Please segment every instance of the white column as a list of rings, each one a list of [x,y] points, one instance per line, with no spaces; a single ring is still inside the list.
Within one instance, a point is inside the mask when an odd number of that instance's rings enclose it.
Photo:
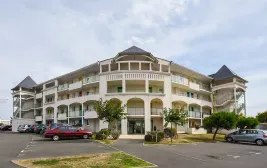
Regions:
[[[244,114],[245,112],[244,116],[246,117],[246,111],[247,113],[246,108],[246,92],[244,92]]]
[[[70,109],[68,104],[67,109],[67,114],[68,124],[70,124],[69,120],[70,114],[70,110],[68,109]]]
[[[102,65],[100,65],[100,73],[102,73]]]
[[[46,110],[45,112],[46,109],[44,107],[45,100],[45,96],[44,92],[42,92],[42,108],[43,106],[42,110],[43,124],[46,124]],[[45,89],[45,84],[43,84],[43,90]]]
[[[189,117],[189,104],[187,104],[187,107],[188,115]],[[188,129],[189,127],[189,119],[188,117],[187,127]]]
[[[36,102],[36,90],[33,92],[35,93],[34,98],[34,118],[36,114],[36,108],[35,110]]]
[[[122,92],[125,93],[126,91],[126,87],[125,74],[123,74],[122,85]]]
[[[109,73],[111,70],[111,64],[109,64]]]
[[[146,74],[145,87],[146,94],[147,93],[149,93],[149,85],[148,74]]]
[[[152,71],[152,63],[149,64],[150,68],[150,71]]]
[[[82,127],[84,123],[84,116],[83,107],[83,103],[82,106]]]
[[[159,64],[159,70],[161,73],[162,69],[161,64]]]
[[[200,107],[201,119],[201,127],[203,124],[203,117],[202,106]]]
[[[127,116],[126,118],[121,120],[121,134],[123,135],[127,135],[128,131]],[[128,103],[124,100],[122,103],[123,105]],[[126,107],[124,112],[127,113],[127,107]]]
[[[171,68],[169,64],[168,70],[169,74],[171,72]]]
[[[58,109],[56,108],[53,109],[54,119],[54,123],[57,123],[57,117]]]
[[[141,62],[139,62],[139,70],[141,70]]]
[[[130,70],[130,62],[128,62],[128,70]]]
[[[234,94],[235,108],[235,112],[237,115],[237,109],[236,96],[236,87],[234,87]]]
[[[22,107],[20,106],[22,106],[21,99],[21,92],[22,90],[20,86],[19,93],[19,99],[20,103],[19,101],[20,105],[19,113],[19,117],[21,120],[21,114],[22,116],[21,111]]]
[[[145,134],[148,134],[146,133],[151,131],[151,122],[150,107],[150,102],[149,101],[145,101],[145,109],[144,107],[145,111],[144,110],[145,114]]]
[[[120,70],[120,63],[118,63],[118,70]]]

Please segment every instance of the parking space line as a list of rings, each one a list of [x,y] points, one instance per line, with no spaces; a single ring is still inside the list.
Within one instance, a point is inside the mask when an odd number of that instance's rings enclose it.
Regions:
[[[172,153],[173,154],[174,154],[184,157],[196,160],[205,162],[208,160],[201,159],[196,157],[190,156],[185,155],[185,154],[174,152],[163,150],[159,148],[155,148],[158,150]]]

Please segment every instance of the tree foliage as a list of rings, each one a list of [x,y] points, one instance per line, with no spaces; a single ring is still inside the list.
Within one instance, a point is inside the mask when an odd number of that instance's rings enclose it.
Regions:
[[[267,123],[267,111],[260,113],[258,113],[256,117],[260,123]]]
[[[187,122],[188,118],[188,112],[183,109],[184,108],[180,109],[174,109],[168,108],[170,109],[164,108],[163,112],[163,116],[164,116],[165,123],[164,127],[167,127],[170,122],[171,126],[171,131],[172,129],[172,125],[173,123],[177,125],[183,125]],[[171,136],[171,143],[172,141],[172,134]]]
[[[205,118],[203,122],[204,128],[207,129],[215,129],[214,135],[213,136],[213,140],[215,140],[216,136],[217,133],[219,129],[225,129],[229,130],[233,128],[235,128],[238,118],[238,117],[235,113],[227,112],[216,112],[210,116]]]
[[[237,125],[236,126],[241,129],[247,128],[248,129],[252,129],[256,128],[256,127],[259,123],[259,122],[256,118],[252,117],[246,117],[248,118],[244,117],[239,117],[237,123]]]
[[[125,110],[126,105],[121,105],[121,102],[119,105],[115,103],[113,102],[115,101],[109,100],[103,101],[101,98],[100,100],[95,102],[94,104],[94,108],[97,114],[98,114],[98,118],[101,120],[104,120],[104,122],[112,123],[113,121],[120,120],[124,118],[125,118],[124,108]]]

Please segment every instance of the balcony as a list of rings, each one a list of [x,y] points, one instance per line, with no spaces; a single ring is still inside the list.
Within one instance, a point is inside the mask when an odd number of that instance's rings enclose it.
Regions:
[[[54,118],[54,114],[46,114],[45,118],[48,119],[53,119]]]
[[[67,114],[65,113],[60,113],[62,114],[58,114],[58,120],[67,120]]]
[[[82,87],[82,81],[80,81],[70,84],[69,85],[69,90],[73,90],[78,89]]]
[[[163,111],[163,109],[161,108],[151,108],[151,115],[162,115]]]
[[[85,77],[83,80],[83,85],[89,84],[92,83],[99,82],[99,75],[95,75],[97,76],[93,76]]]
[[[38,108],[42,108],[42,104],[40,103],[36,104],[35,105],[36,110]]]
[[[194,90],[199,91],[199,88],[200,90],[199,84],[193,83],[194,82],[189,82],[189,88]]]
[[[82,111],[80,110],[76,111],[70,111],[69,113],[69,117],[82,117],[83,115]]]
[[[184,85],[188,86],[189,84],[189,80],[186,78],[180,76],[174,75],[172,75],[172,82]]]
[[[210,92],[211,90],[209,86],[205,84],[201,84],[200,86],[200,90],[202,90]]]
[[[96,112],[95,111],[91,111],[88,110],[84,111],[84,118],[87,119],[94,118],[98,118],[98,116]]]
[[[35,121],[42,121],[42,116],[35,116]]]
[[[128,115],[144,115],[144,108],[127,108],[127,111]]]
[[[62,84],[64,85],[59,85],[58,88],[58,92],[68,90],[68,84]]]
[[[197,118],[201,118],[201,113],[198,111],[189,111],[188,116],[188,117]]]
[[[42,93],[38,93],[37,95],[36,93],[36,99],[38,99],[42,98]]]
[[[203,119],[210,116],[209,114],[203,114]]]
[[[44,104],[46,105],[55,103],[55,101],[53,100],[51,101],[45,102]]]

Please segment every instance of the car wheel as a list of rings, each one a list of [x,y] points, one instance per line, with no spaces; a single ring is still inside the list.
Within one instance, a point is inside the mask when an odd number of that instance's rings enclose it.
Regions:
[[[227,142],[232,142],[233,140],[233,138],[231,137],[227,137],[226,141],[227,139]]]
[[[260,146],[264,145],[264,141],[260,139],[257,139],[256,142],[257,145]]]
[[[88,139],[88,135],[86,133],[84,136],[83,134],[83,139]]]
[[[58,141],[59,140],[59,136],[57,135],[55,135],[51,138],[55,141]]]

